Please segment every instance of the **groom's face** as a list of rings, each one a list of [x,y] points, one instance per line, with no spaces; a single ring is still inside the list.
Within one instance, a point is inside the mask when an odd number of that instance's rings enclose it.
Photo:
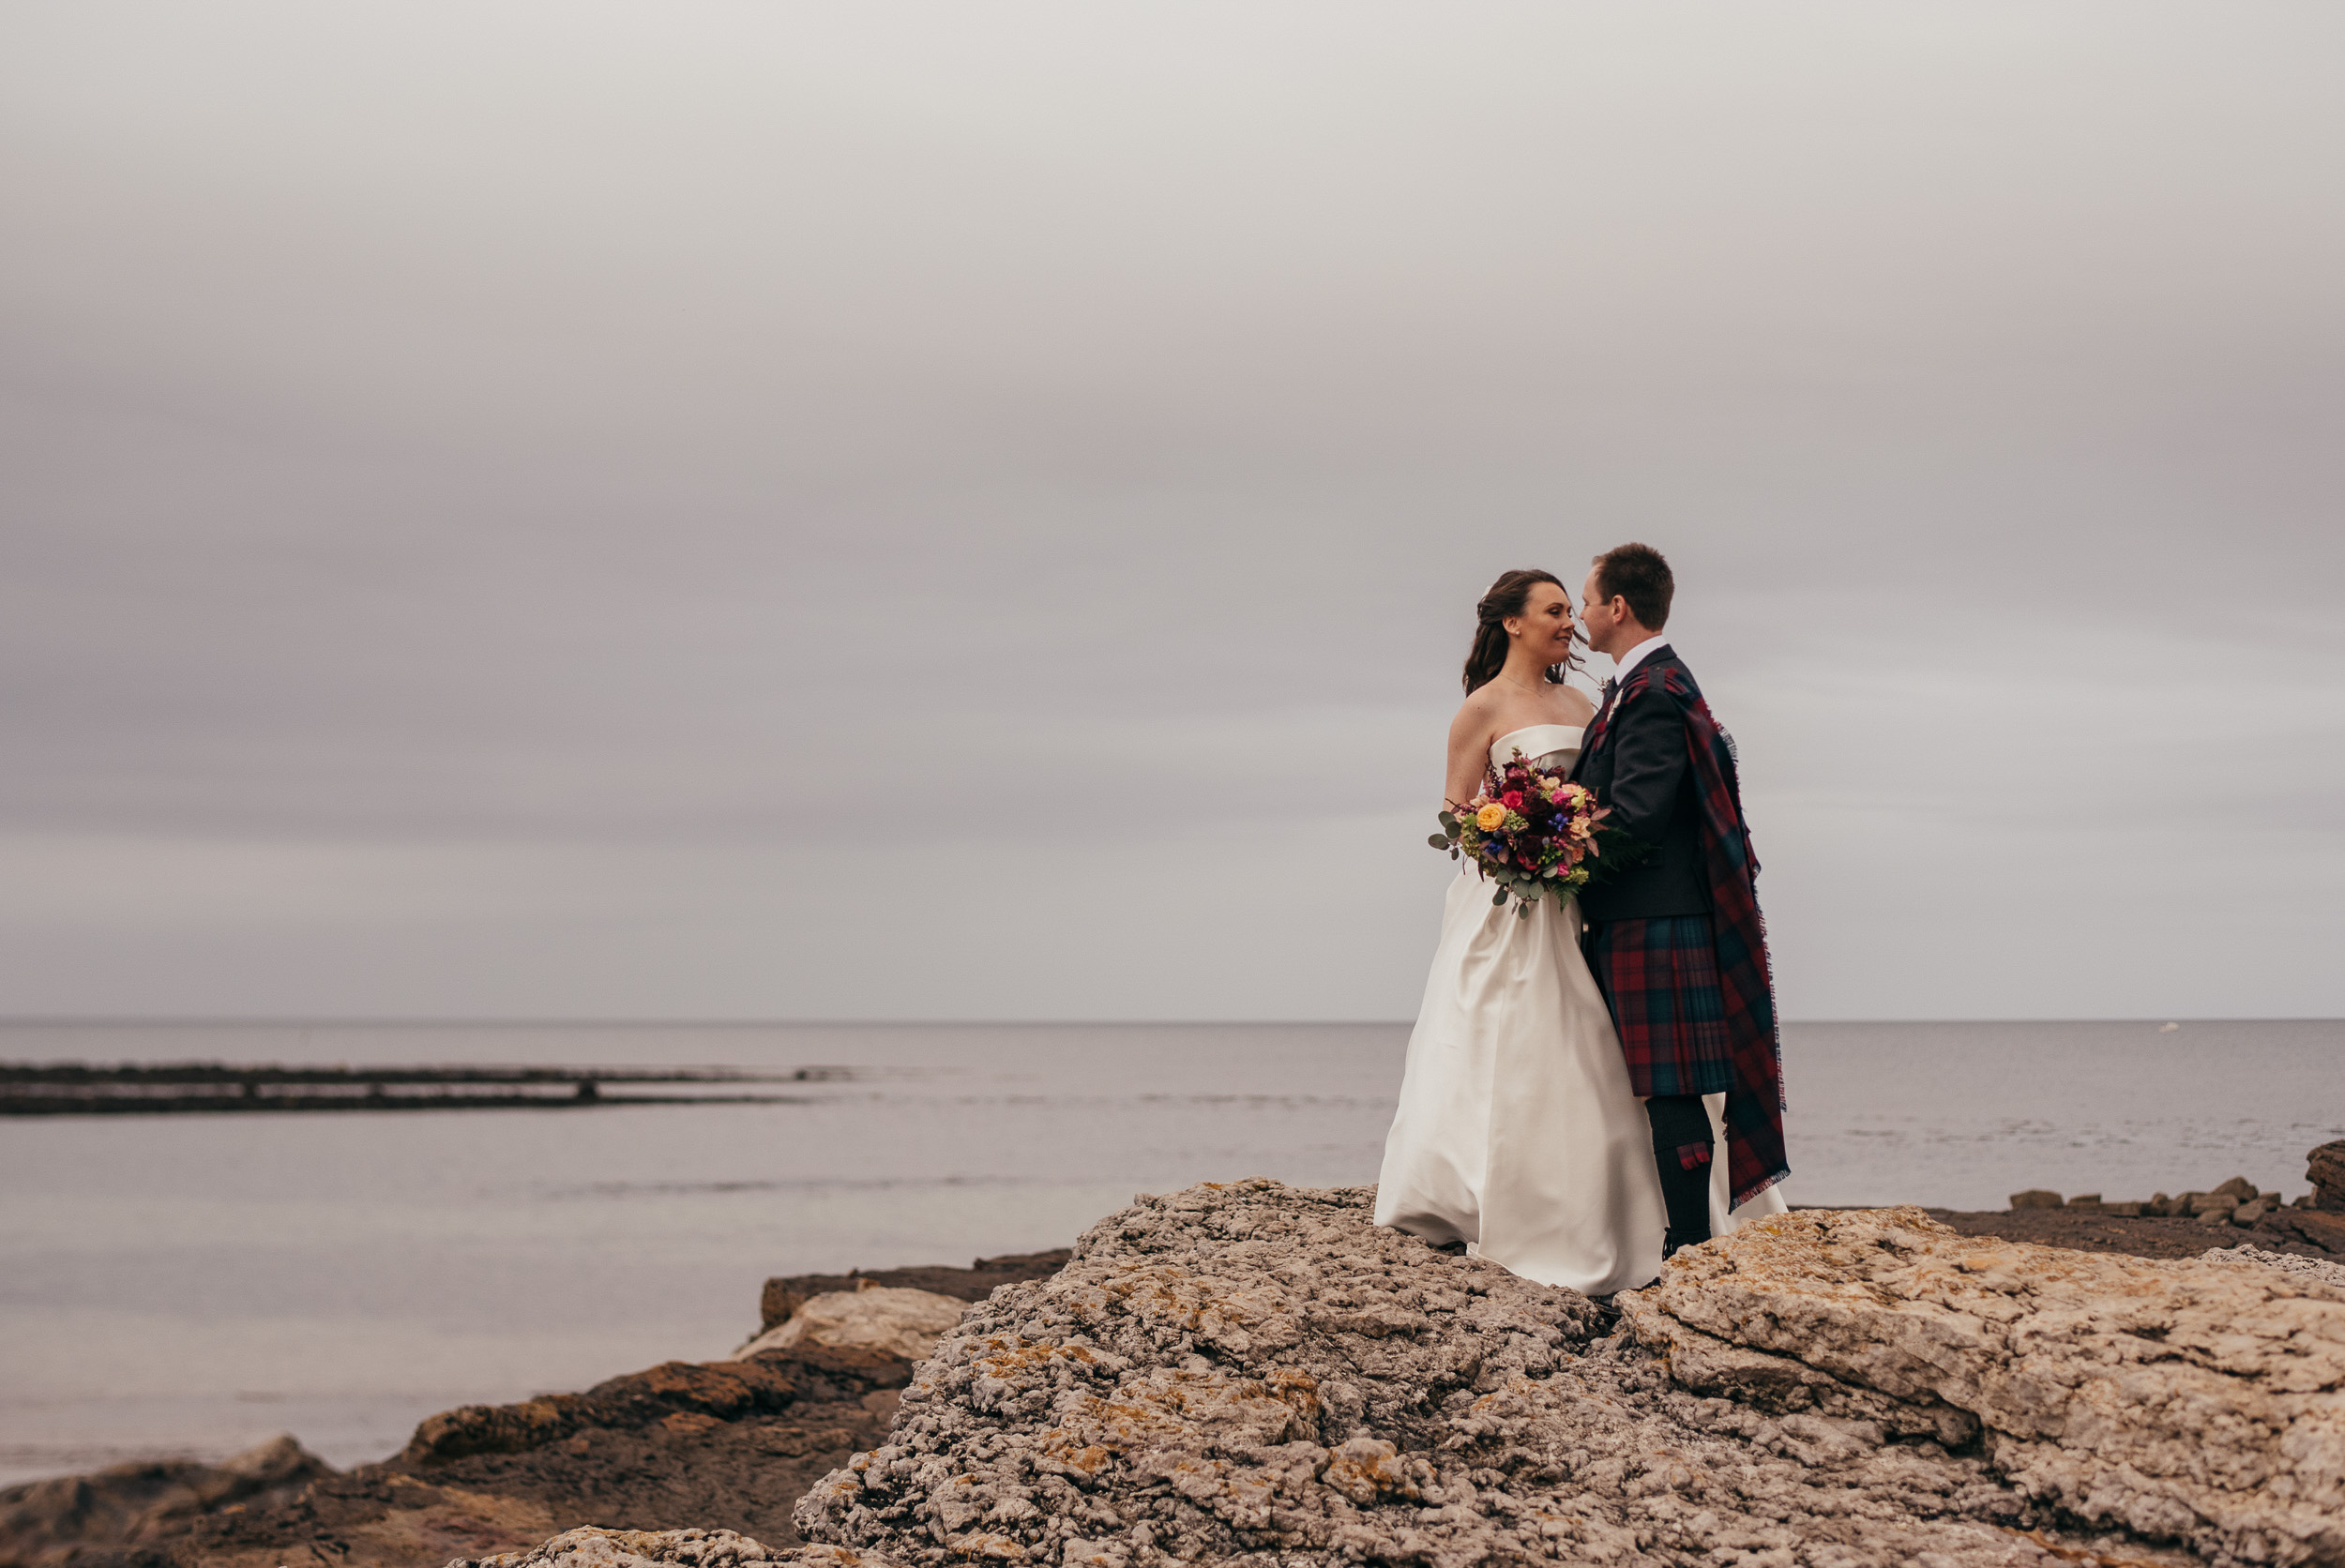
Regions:
[[[1614,651],[1609,643],[1620,622],[1612,602],[1600,597],[1598,588],[1598,570],[1592,569],[1583,586],[1581,619],[1585,639],[1590,647],[1599,653],[1610,654]]]

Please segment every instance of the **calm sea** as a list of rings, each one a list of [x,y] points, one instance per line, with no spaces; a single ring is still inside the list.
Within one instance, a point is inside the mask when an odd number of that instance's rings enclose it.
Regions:
[[[0,1484],[159,1452],[216,1455],[288,1429],[338,1464],[386,1455],[432,1410],[575,1388],[662,1360],[726,1354],[756,1328],[759,1284],[770,1274],[942,1261],[1059,1245],[1135,1193],[1258,1173],[1306,1185],[1372,1182],[1406,1040],[1406,1025],[1000,1026],[0,1026],[0,1059],[349,1063],[518,1063],[854,1069],[847,1077],[789,1088],[803,1104],[550,1110],[0,1121]],[[2345,1134],[2345,1022],[1809,1024],[1786,1031],[1794,1203],[1996,1206],[2021,1186],[2141,1197],[2245,1176],[2294,1196],[2310,1146]]]

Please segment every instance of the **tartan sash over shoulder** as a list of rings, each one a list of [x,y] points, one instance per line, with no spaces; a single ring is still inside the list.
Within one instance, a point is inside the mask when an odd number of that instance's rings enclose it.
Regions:
[[[1778,1029],[1763,922],[1754,889],[1759,866],[1740,807],[1737,767],[1731,742],[1684,667],[1673,662],[1634,670],[1613,700],[1613,716],[1631,701],[1669,700],[1677,705],[1685,720],[1692,780],[1699,791],[1701,837],[1711,897],[1718,974],[1733,1076],[1724,1104],[1732,1202],[1737,1206],[1778,1184],[1789,1173],[1783,1131],[1784,1096]]]

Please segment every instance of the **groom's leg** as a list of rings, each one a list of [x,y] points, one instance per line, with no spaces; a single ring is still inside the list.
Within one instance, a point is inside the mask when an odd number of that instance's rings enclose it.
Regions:
[[[1713,1153],[1713,1130],[1702,1097],[1698,1094],[1652,1095],[1646,1102],[1657,1169],[1668,1215],[1668,1233],[1664,1254],[1710,1238],[1710,1194]]]
[[[1708,917],[1665,917],[1608,923],[1593,927],[1584,953],[1613,1018],[1635,1093],[1700,1082],[1696,1050],[1702,1019],[1722,1019]],[[1646,1105],[1669,1227],[1664,1254],[1709,1239],[1709,1191],[1713,1153],[1711,1125],[1701,1093],[1650,1093]]]

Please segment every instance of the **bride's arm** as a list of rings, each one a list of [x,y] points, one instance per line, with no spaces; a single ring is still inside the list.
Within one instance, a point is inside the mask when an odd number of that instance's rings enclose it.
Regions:
[[[1489,764],[1490,722],[1485,706],[1469,698],[1453,721],[1448,738],[1445,794],[1445,804],[1453,808],[1461,807],[1480,792]]]

